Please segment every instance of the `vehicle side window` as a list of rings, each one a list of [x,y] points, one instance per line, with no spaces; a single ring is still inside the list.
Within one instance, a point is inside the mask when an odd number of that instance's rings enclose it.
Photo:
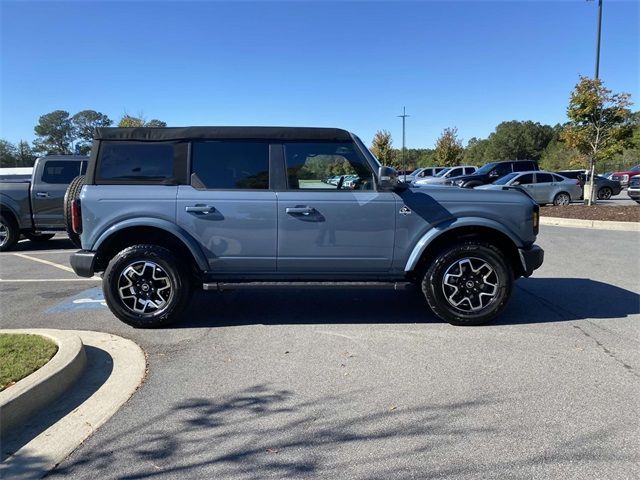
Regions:
[[[561,176],[557,175],[553,175],[553,178],[555,182],[559,182],[566,181],[564,180],[566,179]]]
[[[353,143],[348,142],[302,143],[295,143],[286,143],[284,147],[289,189],[295,190],[306,189],[359,190],[374,190],[374,177],[371,169]]]
[[[536,183],[549,183],[553,182],[553,178],[551,174],[545,173],[537,173],[536,176]]]
[[[88,161],[82,161],[81,164],[80,175],[85,175],[87,170],[88,165]]]
[[[520,176],[515,180],[521,185],[533,184],[534,183],[533,174],[525,174]]]
[[[80,162],[74,161],[54,161],[52,160],[45,163],[44,169],[41,181],[50,184],[68,184],[76,177],[80,174]]]
[[[497,173],[498,177],[501,177],[508,174],[509,173],[511,173],[511,164],[509,163],[503,163],[496,165],[496,166],[493,171]]]
[[[535,165],[533,162],[526,162],[520,161],[522,162],[514,162],[513,165],[513,171],[527,171],[536,170]]]
[[[192,143],[192,172],[206,189],[269,189],[269,142],[259,142],[226,140],[224,141],[198,141]]]
[[[474,167],[466,167],[464,170],[464,174],[467,175],[473,174],[476,170]]]
[[[97,182],[104,181],[108,182],[112,181],[125,183],[141,181],[145,183],[160,183],[174,176],[174,144],[168,143],[139,143],[117,142],[103,142],[100,149],[100,157],[98,161],[96,178]]]
[[[454,168],[446,174],[445,173],[445,177],[454,177],[462,175],[463,169],[461,168]]]

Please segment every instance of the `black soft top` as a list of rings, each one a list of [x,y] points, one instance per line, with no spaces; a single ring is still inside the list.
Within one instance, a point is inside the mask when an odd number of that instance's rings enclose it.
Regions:
[[[176,140],[203,139],[245,139],[291,141],[348,141],[352,139],[349,132],[343,129],[331,128],[297,127],[262,127],[200,126],[198,127],[167,127],[107,128],[96,128],[94,132],[94,139],[99,140],[167,141]]]

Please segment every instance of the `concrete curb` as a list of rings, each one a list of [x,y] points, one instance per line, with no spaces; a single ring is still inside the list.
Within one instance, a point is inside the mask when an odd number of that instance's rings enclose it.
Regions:
[[[41,409],[56,399],[66,390],[74,384],[84,371],[86,360],[84,346],[79,336],[67,331],[53,330],[29,330],[18,329],[14,330],[0,330],[0,333],[21,334],[35,334],[49,339],[58,345],[58,350],[51,360],[38,370],[0,393],[0,436],[4,436],[16,426],[22,423]]]
[[[146,373],[146,357],[141,348],[133,341],[114,335],[104,333],[87,331],[66,331],[79,337],[86,346],[101,350],[110,356],[111,373],[107,379],[82,403],[62,418],[40,433],[5,460],[0,466],[0,478],[27,479],[41,478],[69,455],[88,437],[116,413],[121,406],[130,398],[142,382]],[[34,329],[27,332],[40,334],[41,330]]]
[[[640,232],[640,222],[629,222],[607,221],[595,220],[573,219],[540,216],[540,225],[558,226],[580,228],[587,228],[605,230],[628,231],[636,231]]]

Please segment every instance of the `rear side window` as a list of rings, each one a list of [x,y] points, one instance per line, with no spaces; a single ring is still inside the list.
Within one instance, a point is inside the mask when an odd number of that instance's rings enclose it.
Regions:
[[[565,181],[566,179],[559,175],[553,175],[554,181],[559,182]]]
[[[536,182],[539,183],[549,183],[553,182],[553,178],[551,174],[545,173],[537,173],[536,176]]]
[[[174,176],[174,143],[143,143],[105,142],[101,145],[96,180],[101,181],[129,182],[160,183]]]
[[[44,167],[42,178],[42,182],[50,184],[68,184],[76,177],[80,174],[80,167],[81,162],[71,161],[47,161]]]
[[[536,164],[533,162],[514,162],[513,165],[513,170],[516,171],[527,171],[536,170]]]
[[[196,187],[203,187],[207,189],[269,189],[269,144],[265,142],[225,141],[199,141],[192,144],[192,185]]]

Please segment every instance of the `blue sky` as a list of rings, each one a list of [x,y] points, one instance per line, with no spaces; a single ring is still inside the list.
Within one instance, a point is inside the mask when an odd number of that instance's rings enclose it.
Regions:
[[[553,1],[339,2],[304,1],[276,2],[164,2],[152,1],[118,2],[94,1],[47,2],[1,0],[1,80],[0,137],[13,141],[34,139],[33,128],[40,115],[59,108],[74,113],[83,109],[96,109],[116,120],[126,113],[165,120],[170,125],[277,125],[338,126],[354,131],[368,144],[378,128],[392,131],[396,147],[401,144],[401,108],[407,106],[407,147],[431,147],[444,127],[456,126],[465,142],[472,136],[486,137],[500,121],[518,119],[553,124],[564,121],[568,95],[581,74],[593,76],[597,3],[580,0]],[[640,96],[639,1],[604,0],[601,77],[610,89],[630,92],[637,103]]]

